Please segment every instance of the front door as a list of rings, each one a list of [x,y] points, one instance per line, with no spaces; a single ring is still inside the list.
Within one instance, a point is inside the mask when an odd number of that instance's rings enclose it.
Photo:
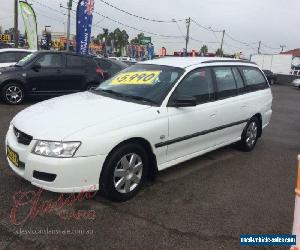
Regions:
[[[178,86],[170,99],[170,101],[177,99],[189,97],[195,97],[197,101],[197,105],[192,107],[168,107],[169,123],[169,137],[167,142],[168,146],[168,151],[167,155],[168,161],[176,160],[178,158],[198,153],[198,152],[203,151],[215,146],[216,142],[216,133],[214,129],[220,125],[219,114],[215,106],[214,99],[215,100],[213,82],[210,68],[199,68],[188,74]]]

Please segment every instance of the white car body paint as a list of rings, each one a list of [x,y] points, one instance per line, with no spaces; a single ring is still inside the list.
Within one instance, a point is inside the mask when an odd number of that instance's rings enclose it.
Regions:
[[[1,54],[7,52],[27,52],[31,53],[35,52],[34,50],[20,49],[8,48],[6,49],[0,49],[0,56],[1,58]],[[0,63],[0,68],[12,66],[16,64],[18,62],[16,61],[12,62]]]
[[[185,72],[177,82],[159,107],[145,105],[114,99],[89,92],[78,93],[56,98],[31,106],[17,114],[12,121],[6,137],[6,145],[19,154],[19,160],[25,164],[25,169],[16,168],[8,159],[10,167],[18,174],[35,185],[54,192],[79,192],[87,189],[92,190],[99,190],[99,179],[103,164],[108,154],[120,143],[133,138],[142,138],[150,143],[153,154],[156,156],[158,170],[162,170],[205,153],[240,140],[242,132],[249,119],[256,114],[260,114],[262,118],[262,127],[265,128],[270,122],[272,111],[272,96],[270,88],[265,89],[225,99],[218,100],[198,105],[194,107],[178,108],[166,106],[172,93],[183,78],[192,70],[200,67],[211,66],[242,65],[247,66],[258,67],[252,64],[236,61],[231,62],[218,58],[219,62],[209,62],[216,58],[167,58],[143,62],[143,64],[153,64],[180,67],[185,69]],[[66,159],[45,157],[33,154],[32,152],[37,140],[66,141],[80,141],[81,145],[74,156]],[[185,140],[163,146],[159,145],[177,138],[236,123],[236,125],[227,127]],[[26,146],[18,143],[12,126],[33,137],[30,145]],[[33,170],[56,174],[57,178],[52,183],[36,179],[32,176]]]

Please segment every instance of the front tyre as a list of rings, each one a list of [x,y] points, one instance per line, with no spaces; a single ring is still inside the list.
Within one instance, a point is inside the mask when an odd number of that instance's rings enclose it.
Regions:
[[[1,92],[2,100],[6,103],[12,105],[16,105],[21,104],[24,100],[25,95],[24,90],[24,89],[20,84],[16,83],[9,83],[2,88],[2,94]]]
[[[254,117],[250,119],[243,131],[240,143],[242,150],[248,152],[253,150],[257,142],[259,135],[259,125],[260,123],[257,117]]]
[[[105,196],[111,200],[116,201],[125,201],[130,199],[137,194],[144,184],[148,171],[149,159],[147,154],[145,150],[141,145],[133,143],[129,143],[121,146],[114,151],[109,157],[106,162],[104,166],[103,173],[101,177],[100,183],[103,189]]]

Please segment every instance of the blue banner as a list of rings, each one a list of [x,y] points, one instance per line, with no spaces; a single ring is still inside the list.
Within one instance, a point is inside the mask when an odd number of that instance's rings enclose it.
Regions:
[[[77,12],[76,19],[77,23],[76,32],[76,52],[80,54],[88,54],[89,50],[89,46],[91,37],[91,30],[93,17],[94,5],[94,0],[79,0],[77,8]]]

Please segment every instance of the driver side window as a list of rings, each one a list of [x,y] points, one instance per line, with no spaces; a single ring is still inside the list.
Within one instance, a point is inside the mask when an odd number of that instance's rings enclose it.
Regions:
[[[197,104],[208,102],[214,99],[214,91],[213,82],[210,69],[206,68],[200,68],[193,71],[186,76],[179,85],[175,91],[175,96],[178,97],[195,97],[197,101]]]

